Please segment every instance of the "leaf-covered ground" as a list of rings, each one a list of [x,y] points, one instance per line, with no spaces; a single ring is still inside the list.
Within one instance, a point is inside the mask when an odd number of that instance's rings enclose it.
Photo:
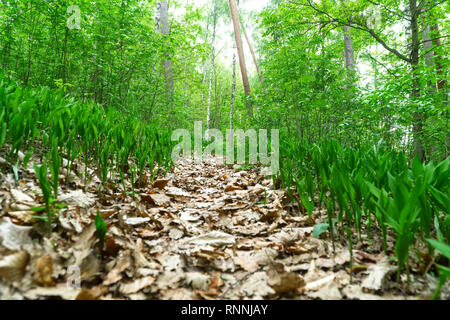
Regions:
[[[431,297],[437,283],[431,276],[421,276],[419,264],[412,259],[411,283],[406,287],[406,275],[398,285],[395,281],[395,263],[384,255],[379,239],[355,241],[353,255],[353,271],[350,277],[350,255],[346,240],[337,239],[334,247],[326,232],[319,238],[313,237],[313,226],[326,220],[326,211],[316,211],[311,219],[301,213],[297,205],[290,202],[285,190],[274,190],[272,181],[260,167],[246,170],[220,164],[217,158],[211,158],[200,164],[187,160],[178,163],[166,177],[155,180],[151,186],[144,182],[134,193],[123,194],[120,183],[110,185],[109,191],[99,194],[99,183],[93,171],[89,170],[93,177],[87,187],[77,174],[85,169],[79,164],[70,175],[69,184],[61,175],[62,186],[58,200],[69,206],[59,211],[59,222],[50,236],[41,223],[37,221],[31,208],[42,205],[42,196],[32,168],[19,170],[20,181],[16,182],[7,162],[0,158],[1,173],[0,202],[0,299],[247,299],[426,299]],[[98,211],[108,225],[103,254],[100,247],[94,221]],[[448,284],[443,291],[443,297],[449,297]],[[77,270],[80,270],[80,287],[77,287]]]

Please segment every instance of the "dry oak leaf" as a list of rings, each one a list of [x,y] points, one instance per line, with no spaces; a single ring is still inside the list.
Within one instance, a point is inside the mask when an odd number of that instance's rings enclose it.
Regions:
[[[19,190],[15,189],[11,189],[10,192],[15,201],[25,203],[29,203],[33,204],[34,202],[34,200],[28,195]]]
[[[139,232],[139,236],[144,239],[154,239],[160,236],[160,233],[152,230],[150,229],[143,229],[143,230]]]
[[[126,217],[124,220],[124,221],[127,225],[136,226],[142,224],[147,223],[151,221],[151,218],[131,217]]]
[[[53,272],[53,261],[51,257],[49,256],[43,256],[38,259],[35,262],[36,271],[34,275],[34,280],[41,285],[46,286],[54,286],[55,284],[52,278]]]
[[[123,272],[131,266],[131,261],[130,257],[123,257],[118,261],[116,265],[107,275],[104,281],[103,280],[103,285],[107,286],[115,283],[122,279],[122,272]]]
[[[9,211],[8,214],[11,217],[15,219],[20,221],[21,223],[28,224],[32,224],[32,223],[37,221],[37,219],[32,217],[36,215],[36,213],[32,211],[27,210],[25,211]]]
[[[326,278],[327,282],[322,285],[316,292],[308,292],[307,294],[309,297],[324,300],[338,300],[342,299],[342,295],[339,289],[337,284],[334,280],[334,275],[331,276]]]
[[[190,244],[198,246],[209,245],[215,247],[220,247],[230,245],[234,245],[236,241],[234,236],[233,236],[229,234],[217,231],[213,231],[206,234],[191,238],[187,239],[186,242],[190,243]]]
[[[362,284],[362,288],[366,290],[373,291],[381,291],[386,283],[388,277],[395,269],[391,266],[388,259],[384,257],[379,263],[368,268],[369,275],[363,280]]]
[[[290,272],[286,270],[283,264],[277,263],[270,264],[270,268],[267,273],[269,278],[268,283],[275,291],[277,294],[281,294],[293,292],[297,291],[305,286],[305,282],[303,278],[299,275],[293,272]]]
[[[160,299],[163,300],[179,300],[183,301],[190,300],[198,300],[199,298],[197,295],[190,290],[185,288],[179,288],[175,289],[163,290],[160,295]]]
[[[245,281],[240,289],[241,296],[248,297],[253,297],[256,299],[260,298],[260,299],[270,295],[276,294],[273,288],[266,283],[270,280],[265,272],[257,272],[252,275]]]
[[[238,190],[242,190],[242,188],[238,186],[234,185],[231,184],[231,185],[226,186],[224,191],[227,192],[235,191]]]
[[[104,252],[106,256],[113,257],[117,256],[117,255],[122,247],[119,243],[117,243],[113,237],[109,235],[107,235],[105,239],[105,245]]]
[[[100,297],[108,292],[107,288],[101,285],[89,289],[83,288],[79,294],[77,296],[75,300],[83,300],[87,301],[94,300],[99,300]]]
[[[150,194],[150,198],[153,203],[157,206],[162,207],[168,207],[170,204],[170,198],[167,196],[163,194],[158,194],[154,193],[156,194]]]
[[[210,288],[211,280],[210,276],[197,272],[189,272],[191,273],[186,273],[185,284],[192,287],[194,289],[205,291],[206,291]]]
[[[59,297],[65,300],[75,300],[81,291],[81,289],[77,289],[70,287],[67,283],[63,283],[55,287],[39,287],[28,291],[23,295],[29,299],[35,300],[39,297]]]
[[[234,251],[235,255],[233,256],[233,260],[235,264],[240,266],[240,267],[246,271],[251,272],[258,270],[259,266],[257,261],[253,256],[251,252],[243,251]]]
[[[22,279],[24,275],[26,267],[28,263],[30,255],[27,251],[20,251],[13,254],[4,257],[0,262],[0,279],[3,278],[9,281],[18,281]]]
[[[167,185],[170,181],[170,179],[159,179],[154,181],[152,186],[154,187],[152,188],[157,188],[161,190],[163,190]]]
[[[154,283],[155,279],[154,277],[148,276],[143,278],[142,278],[126,284],[123,284],[120,290],[121,293],[126,295],[135,293],[141,290],[150,286]]]
[[[5,247],[11,250],[19,250],[24,249],[29,250],[33,249],[33,244],[32,240],[29,235],[29,234],[33,227],[24,226],[20,226],[13,223],[11,221],[8,217],[4,218],[0,219],[0,236],[1,244]]]
[[[238,202],[236,203],[235,203],[223,206],[216,209],[219,213],[224,213],[241,210],[246,208],[250,205],[248,203],[244,202]]]
[[[77,206],[83,208],[87,208],[91,207],[95,204],[95,200],[93,196],[93,195],[85,193],[81,190],[75,190],[77,191],[72,191],[66,194],[59,196],[58,200],[63,203],[65,203],[69,205]]]

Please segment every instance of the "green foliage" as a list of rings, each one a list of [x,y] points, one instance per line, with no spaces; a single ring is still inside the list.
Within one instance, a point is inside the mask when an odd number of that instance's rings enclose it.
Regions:
[[[449,278],[450,280],[450,268],[444,266],[438,265],[439,277],[438,285],[436,290],[433,296],[433,299],[437,299],[440,295],[440,292],[442,287]],[[428,243],[434,248],[437,250],[445,257],[446,257],[448,261],[450,258],[450,247],[448,244],[434,240],[435,239],[427,239]]]
[[[99,239],[101,249],[103,250],[105,239],[105,238],[107,231],[107,224],[102,218],[99,212],[97,212],[97,215],[95,219],[95,226],[97,231],[97,235]]]
[[[0,90],[4,97],[0,99],[3,121],[8,127],[5,140],[10,150],[9,154],[11,158],[15,158],[18,151],[26,152],[24,164],[28,163],[34,151],[33,144],[36,139],[41,139],[43,151],[39,154],[48,161],[51,179],[47,179],[47,165],[35,166],[36,174],[40,182],[46,204],[49,205],[51,196],[56,200],[58,195],[59,177],[63,157],[67,159],[70,168],[77,159],[84,162],[85,166],[84,178],[86,183],[91,178],[88,174],[87,168],[91,166],[97,168],[96,173],[106,188],[108,175],[115,172],[122,176],[130,174],[142,181],[145,169],[150,168],[153,174],[155,162],[169,170],[171,166],[171,151],[173,144],[170,140],[170,131],[166,128],[160,128],[157,123],[145,123],[130,115],[126,117],[112,108],[106,110],[100,106],[89,102],[84,103],[65,97],[61,91],[54,91],[47,88],[40,88],[36,90],[23,89],[17,86],[9,79],[4,78],[0,80]],[[135,165],[139,170],[133,169]]]
[[[409,166],[403,153],[388,152],[380,148],[361,147],[357,149],[343,147],[335,141],[326,141],[313,145],[291,140],[285,136],[280,147],[285,158],[280,164],[280,178],[284,187],[296,190],[297,194],[291,193],[291,198],[300,199],[299,203],[309,215],[316,208],[327,207],[328,223],[315,225],[314,232],[316,237],[332,225],[333,218],[337,220],[341,234],[345,233],[345,228],[353,227],[360,237],[362,232],[371,232],[372,224],[371,219],[375,217],[386,249],[387,233],[392,230],[396,237],[395,251],[398,261],[398,276],[408,264],[410,248],[417,240],[423,241],[431,234],[438,231],[442,234],[442,241],[448,241],[447,225],[449,204],[448,193],[450,186],[450,158],[438,164],[430,163],[425,165],[416,159]],[[319,195],[316,199],[312,195]],[[329,232],[332,237],[334,232]]]
[[[313,231],[313,237],[318,238],[320,237],[320,235],[327,231],[329,228],[329,224],[327,223],[321,223],[323,224],[318,224],[314,226]]]

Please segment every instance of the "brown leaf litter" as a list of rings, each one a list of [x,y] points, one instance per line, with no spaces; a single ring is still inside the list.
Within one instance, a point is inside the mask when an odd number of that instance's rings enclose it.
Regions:
[[[274,190],[273,183],[266,169],[257,167],[244,171],[222,164],[219,158],[212,157],[198,164],[190,160],[181,160],[165,178],[160,177],[133,190],[127,181],[128,194],[115,187],[98,196],[99,180],[94,178],[86,187],[77,177],[77,172],[70,173],[74,178],[69,186],[61,185],[58,201],[67,205],[59,214],[59,223],[51,235],[40,232],[42,223],[35,219],[32,207],[43,206],[38,183],[30,170],[21,170],[21,181],[17,186],[11,177],[6,176],[0,188],[0,299],[73,299],[86,300],[109,299],[380,299],[422,299],[430,297],[436,285],[435,279],[413,275],[413,284],[406,290],[394,282],[395,267],[376,246],[366,242],[356,243],[354,253],[354,272],[350,278],[350,254],[345,241],[334,243],[324,237],[317,239],[312,236],[314,221],[319,224],[327,216],[324,210],[316,210],[311,219],[300,214],[284,190]],[[102,251],[93,221],[98,211],[109,227]]]

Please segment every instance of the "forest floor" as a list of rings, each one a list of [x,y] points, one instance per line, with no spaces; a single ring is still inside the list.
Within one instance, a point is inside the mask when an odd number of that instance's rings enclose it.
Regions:
[[[0,200],[2,207],[0,214],[0,299],[281,299],[427,299],[431,297],[437,281],[430,276],[423,277],[413,269],[410,285],[397,284],[395,263],[384,255],[380,239],[355,241],[353,255],[353,272],[350,278],[350,253],[345,241],[336,241],[334,250],[330,238],[313,238],[313,226],[326,220],[326,211],[315,210],[312,219],[300,213],[297,205],[290,202],[285,190],[273,190],[273,181],[258,167],[244,170],[221,164],[218,158],[212,158],[198,164],[190,160],[181,160],[165,178],[157,178],[152,185],[144,185],[133,193],[124,194],[119,183],[100,196],[97,191],[100,183],[95,176],[87,188],[77,174],[84,171],[81,164],[74,168],[70,183],[62,185],[57,201],[69,205],[59,211],[59,223],[50,235],[43,230],[30,208],[42,205],[42,196],[32,168],[20,169],[20,181],[15,181],[6,161],[0,157]],[[98,211],[108,224],[104,250],[101,251],[94,221]],[[448,296],[449,289],[447,284],[442,293]],[[391,249],[394,242],[389,239]]]

